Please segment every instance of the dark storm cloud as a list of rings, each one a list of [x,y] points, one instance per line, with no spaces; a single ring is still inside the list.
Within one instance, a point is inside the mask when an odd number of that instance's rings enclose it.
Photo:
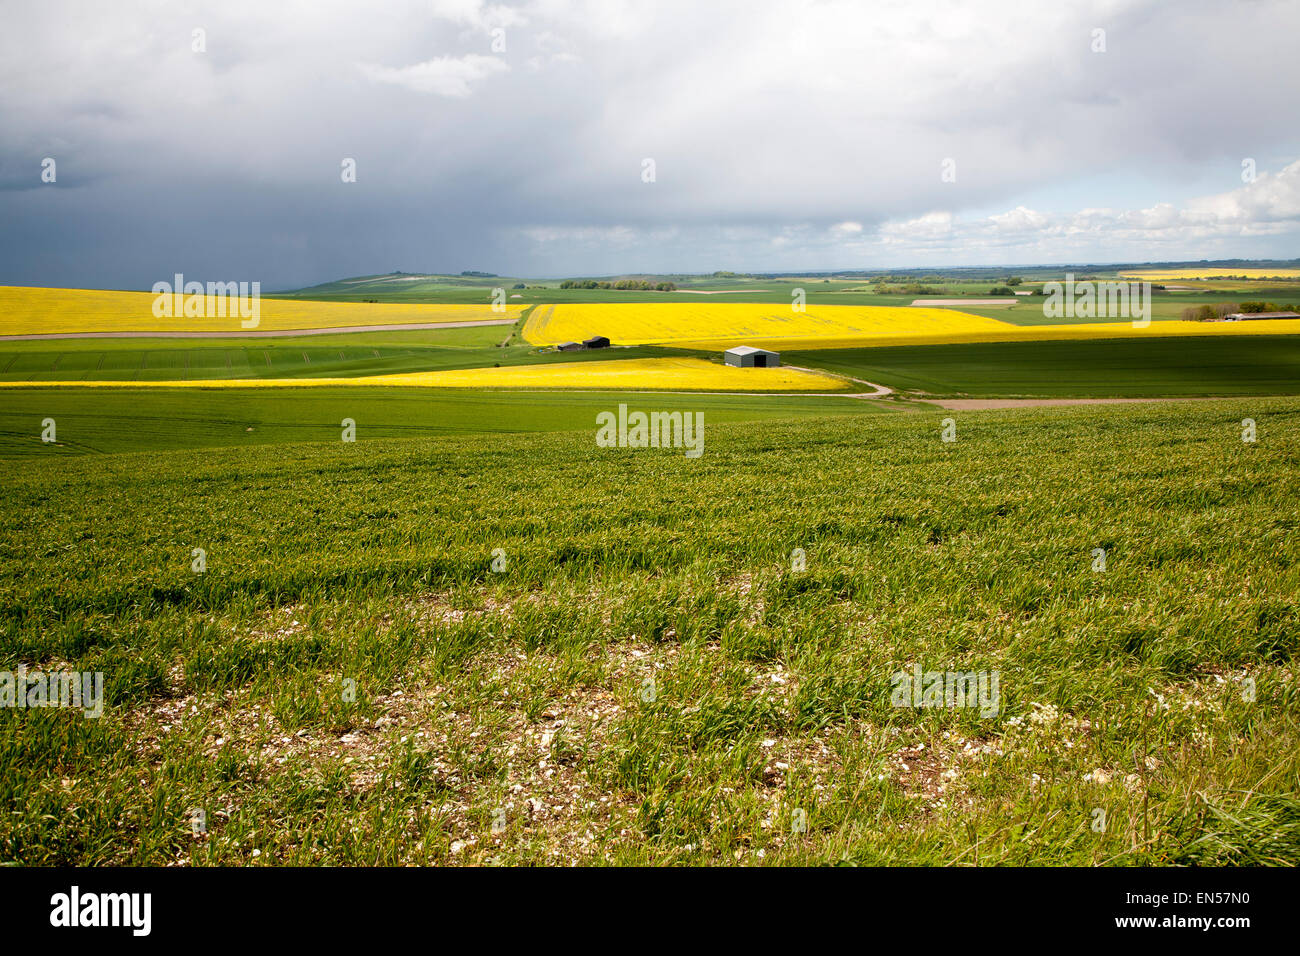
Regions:
[[[0,282],[145,288],[177,271],[203,278],[259,279],[266,290],[391,269],[556,274],[657,270],[824,268],[906,263],[1293,255],[1300,209],[1292,164],[1299,149],[1291,104],[1300,74],[1291,50],[1300,20],[1293,3],[1024,3],[576,3],[553,0],[507,5],[449,2],[189,5],[50,3],[6,10],[0,42]],[[1161,184],[1137,209],[1100,209],[1080,182]],[[1251,184],[1239,178],[1243,157],[1255,158],[1261,175]],[[58,182],[39,181],[44,157],[57,160]],[[1024,206],[1028,194],[1054,197],[1047,212]],[[339,178],[344,158],[356,161],[356,183]],[[641,180],[645,158],[655,160],[655,182]],[[941,180],[941,162],[951,158],[957,180]],[[1105,29],[1105,53],[1093,52],[1096,29]],[[205,50],[194,52],[194,30],[202,28]]]

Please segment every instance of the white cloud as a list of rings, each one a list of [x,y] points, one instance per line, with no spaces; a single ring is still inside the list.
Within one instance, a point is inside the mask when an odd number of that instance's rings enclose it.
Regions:
[[[951,239],[954,234],[954,218],[951,212],[937,210],[909,220],[898,222],[887,222],[880,227],[879,234],[883,242],[894,244],[924,243]]]
[[[963,219],[943,210],[910,219],[886,222],[878,230],[878,242],[897,249],[920,251],[937,244],[966,251],[968,262],[983,262],[989,250],[1018,246],[1046,260],[1065,256],[1082,247],[1101,249],[1147,245],[1153,258],[1162,258],[1168,245],[1182,245],[1191,257],[1195,249],[1239,237],[1279,236],[1300,233],[1300,161],[1293,162],[1275,174],[1261,173],[1255,182],[1224,193],[1189,200],[1182,206],[1164,202],[1132,211],[1090,207],[1069,215],[1051,216],[1022,206],[991,216]]]
[[[1300,161],[1296,161],[1274,175],[1261,171],[1256,181],[1233,191],[1192,201],[1189,205],[1190,212],[1210,217],[1221,224],[1240,223],[1258,227],[1266,223],[1294,222],[1300,219]]]
[[[462,98],[470,95],[473,82],[495,74],[509,71],[509,65],[498,57],[470,54],[461,57],[439,57],[420,63],[398,68],[392,68],[369,64],[357,64],[362,73],[374,82],[396,85],[418,93],[429,93],[452,98]]]
[[[484,3],[480,0],[432,0],[430,7],[432,14],[436,17],[469,27],[482,30],[489,30],[496,27],[504,27],[526,23],[526,18],[519,9],[505,5]]]
[[[989,217],[997,232],[1004,235],[1030,235],[1044,228],[1048,223],[1048,219],[1045,215],[1022,206],[1018,206],[1007,212]]]

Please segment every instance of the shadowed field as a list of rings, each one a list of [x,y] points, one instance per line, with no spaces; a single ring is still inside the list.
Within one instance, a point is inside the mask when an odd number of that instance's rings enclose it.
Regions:
[[[1003,343],[812,351],[798,353],[799,363],[873,381],[901,390],[911,390],[937,396],[1024,397],[1117,397],[1283,395],[1300,393],[1300,335],[1187,337],[1058,342]]]

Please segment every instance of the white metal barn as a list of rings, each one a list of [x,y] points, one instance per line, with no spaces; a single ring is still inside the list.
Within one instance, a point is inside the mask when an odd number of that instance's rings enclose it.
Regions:
[[[726,365],[738,367],[778,367],[780,363],[778,353],[748,346],[739,346],[726,350],[724,357]]]

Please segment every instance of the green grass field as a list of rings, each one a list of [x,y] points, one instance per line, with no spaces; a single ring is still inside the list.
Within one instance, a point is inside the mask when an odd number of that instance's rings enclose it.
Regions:
[[[798,363],[932,396],[1019,397],[1113,397],[1291,395],[1300,393],[1300,335],[1252,336],[1231,337],[1179,337],[1140,339],[918,346],[798,352]]]
[[[0,864],[560,863],[1197,864],[1300,864],[1300,722],[1293,660],[1300,638],[1297,496],[1300,393],[1300,337],[1282,335],[925,346],[798,352],[796,363],[898,388],[896,399],[642,393],[325,387],[313,389],[0,388],[0,674],[20,668],[103,672],[106,713],[0,708]],[[67,340],[0,343],[0,382],[303,378],[700,353],[645,348],[556,354],[518,343],[517,328],[495,327],[237,340]],[[594,442],[596,415],[618,407],[705,414],[705,451],[601,449]],[[992,708],[895,706],[893,675],[914,668],[998,679]],[[863,279],[748,278],[700,278],[698,288],[756,287],[748,301],[787,301],[792,284],[807,286],[810,303],[904,305],[916,297],[862,291]],[[307,290],[322,297],[477,302],[497,280],[439,278],[402,284],[380,278]],[[1198,403],[951,413],[916,399],[956,397],[1231,397]],[[694,295],[559,290],[549,283],[528,301],[701,301]],[[1040,300],[985,313],[1020,325],[1042,321]],[[1192,294],[1167,294],[1156,297],[1156,319],[1173,318]],[[935,281],[978,296],[989,276],[965,275]],[[1256,422],[1257,441],[1241,441],[1245,418]],[[344,418],[356,422],[356,442],[342,441]]]
[[[1113,397],[1287,395],[1300,393],[1300,336],[1232,336],[888,347],[803,351],[786,356],[788,361],[930,396],[1027,397]],[[262,340],[254,343],[216,340],[91,339],[0,343],[0,382],[111,380],[121,381],[341,377],[449,369],[688,355],[717,359],[717,353],[648,347],[557,353],[522,344],[501,345],[510,329],[494,327],[421,332],[379,332]],[[0,424],[15,413],[26,414],[31,402],[0,394]],[[464,418],[446,398],[429,400],[459,421]]]
[[[632,278],[674,282],[679,290],[672,292],[559,288],[560,281],[502,277],[480,278],[457,276],[392,274],[345,279],[302,289],[275,293],[273,297],[345,301],[480,303],[490,300],[494,288],[505,288],[512,303],[531,305],[546,303],[655,302],[767,302],[789,304],[795,289],[802,289],[809,304],[908,306],[915,300],[927,298],[927,293],[875,292],[880,276],[789,276],[637,275],[601,278]],[[1069,268],[1079,281],[1119,281],[1120,267],[1032,267],[1006,270],[992,269],[908,270],[882,278],[889,289],[915,284],[932,289],[931,298],[984,298],[1013,275],[1023,278],[1020,291],[1034,290],[1047,281],[1061,281]],[[1300,282],[1259,280],[1254,282],[1195,282],[1174,290],[1153,290],[1153,320],[1176,320],[1184,307],[1245,298],[1261,298],[1282,302],[1300,301]],[[1029,296],[1009,308],[982,309],[968,306],[965,310],[1019,324],[1047,324],[1060,321],[1042,316],[1042,298]]]
[[[0,390],[0,459],[30,457],[41,459],[88,452],[115,452],[340,440],[344,418],[353,419],[360,439],[566,431],[594,427],[596,413],[627,403],[634,408],[704,411],[710,423],[835,415],[871,417],[904,409],[900,405],[832,397],[795,397],[608,392],[500,392],[380,387],[328,387],[313,389],[12,389]],[[41,442],[42,421],[54,418],[56,444]]]
[[[341,377],[350,377],[421,371],[610,360],[694,354],[705,354],[674,349],[644,347],[559,353],[519,344],[499,347],[509,329],[498,327],[490,329],[465,329],[429,334],[389,332],[265,340],[252,344],[236,341],[202,340],[67,340],[54,343],[37,341],[0,343],[0,381],[23,382],[56,381],[121,381]],[[460,340],[459,344],[448,344],[448,337]]]
[[[99,455],[28,446],[0,472],[6,506],[0,519],[0,666],[103,671],[108,702],[101,719],[55,709],[0,711],[0,861],[35,864],[534,863],[1300,864],[1300,746],[1294,657],[1300,637],[1299,400],[1249,399],[1186,405],[832,417],[727,423],[708,405],[705,455],[596,448],[592,428],[545,434],[376,439],[359,426],[359,440]],[[914,667],[999,676],[996,709],[894,706],[891,675]],[[207,427],[159,406],[156,441]],[[957,441],[940,441],[941,417],[955,417]],[[1242,442],[1242,419],[1257,421],[1258,441]],[[321,429],[346,409],[319,412]]]

